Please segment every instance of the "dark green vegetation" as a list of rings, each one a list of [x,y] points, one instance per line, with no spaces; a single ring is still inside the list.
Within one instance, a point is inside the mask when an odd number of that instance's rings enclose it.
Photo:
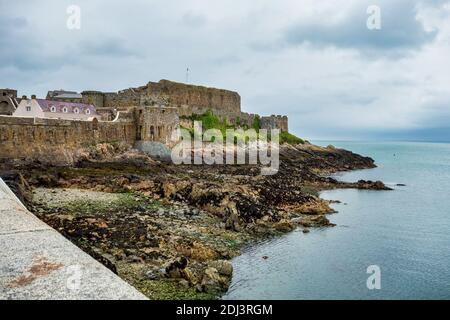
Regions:
[[[294,135],[287,132],[282,131],[281,133],[280,131],[280,138],[279,136],[280,141],[280,145],[281,144],[285,143],[294,145],[299,144],[304,144],[305,142],[304,140]]]
[[[226,120],[222,120],[210,110],[208,111],[202,114],[193,114],[190,116],[182,116],[179,118],[187,120],[201,122],[203,131],[211,129],[215,129],[219,130],[222,134],[225,139],[227,136],[227,129],[234,129],[232,130],[242,129],[246,130],[250,129],[254,129],[258,134],[261,127],[261,120],[259,116],[256,116],[253,121],[251,128],[246,124],[242,124],[239,116],[236,120],[236,125],[229,124]],[[279,137],[279,143],[281,144],[285,143],[294,145],[299,144],[303,144],[306,142],[304,140],[290,133],[286,132],[280,132]],[[235,143],[240,139],[244,140],[244,137],[238,133],[235,133]],[[192,138],[194,135],[194,129],[182,127],[189,131]],[[245,139],[247,141],[250,139],[246,136]]]
[[[227,129],[235,129],[235,127],[230,124],[228,124],[226,120],[221,121],[219,117],[215,115],[211,110],[209,110],[202,114],[193,114],[190,116],[183,116],[179,118],[189,120],[193,122],[197,121],[202,123],[202,127],[203,131],[211,129],[216,129],[220,130],[225,137]],[[191,133],[192,137],[194,133],[193,129],[188,129]]]

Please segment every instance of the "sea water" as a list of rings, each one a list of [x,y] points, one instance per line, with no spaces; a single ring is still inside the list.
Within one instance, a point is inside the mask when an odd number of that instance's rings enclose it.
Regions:
[[[315,142],[321,145],[332,144],[374,158],[378,167],[373,169],[355,171],[337,174],[337,178],[345,181],[370,180],[381,180],[396,190],[390,191],[352,190],[322,191],[321,198],[342,201],[331,206],[339,212],[327,217],[338,226],[331,228],[311,229],[310,233],[305,234],[298,230],[278,238],[264,241],[245,248],[240,256],[233,260],[234,272],[231,286],[223,299],[450,299],[450,144],[443,143],[387,142]],[[374,275],[372,270],[380,270],[376,273],[379,289],[368,286],[368,278]]]

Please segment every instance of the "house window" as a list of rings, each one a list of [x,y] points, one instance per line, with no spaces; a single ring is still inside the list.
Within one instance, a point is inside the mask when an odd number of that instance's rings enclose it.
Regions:
[[[62,111],[65,113],[69,112],[68,111],[68,108],[67,107],[63,107]]]
[[[56,107],[55,106],[51,106],[50,111],[53,113],[57,112],[56,111]]]
[[[26,109],[26,111],[31,111],[31,106],[27,106]]]
[[[74,113],[79,114],[80,110],[77,108],[75,108],[74,111]]]
[[[87,108],[86,113],[88,115],[91,113],[89,108],[88,110]]]

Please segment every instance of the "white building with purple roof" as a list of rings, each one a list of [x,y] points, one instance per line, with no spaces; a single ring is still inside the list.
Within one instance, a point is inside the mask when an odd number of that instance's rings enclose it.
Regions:
[[[29,99],[23,98],[20,102],[12,116],[19,117],[48,118],[52,118],[68,120],[91,120],[98,117],[95,106],[91,104],[76,103],[33,98]]]

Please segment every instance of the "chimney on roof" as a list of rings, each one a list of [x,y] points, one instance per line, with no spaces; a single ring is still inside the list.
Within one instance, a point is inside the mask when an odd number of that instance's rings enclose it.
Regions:
[[[34,93],[32,96],[31,94],[31,99],[36,99],[36,95]]]

